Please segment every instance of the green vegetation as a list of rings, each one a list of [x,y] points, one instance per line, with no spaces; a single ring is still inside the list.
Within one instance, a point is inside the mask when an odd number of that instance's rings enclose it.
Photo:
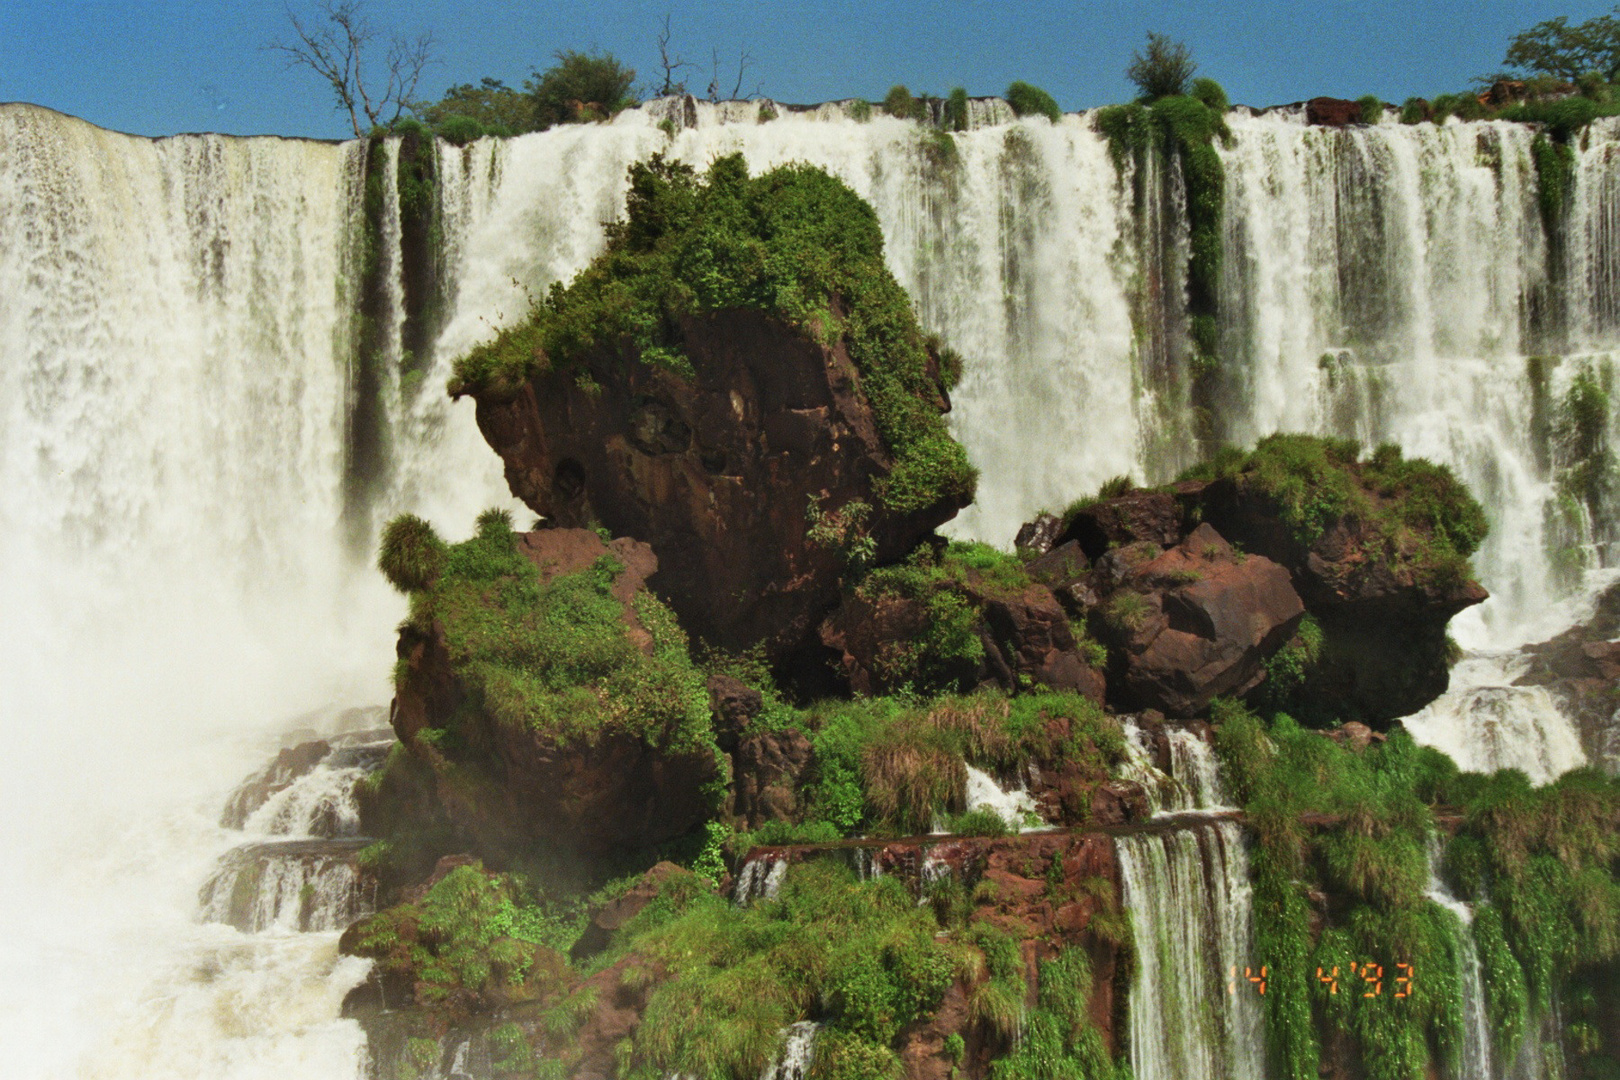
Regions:
[[[628,954],[663,974],[634,1035],[627,1078],[660,1078],[674,1072],[736,1080],[754,1080],[778,1051],[781,1028],[815,1011],[826,1025],[817,1043],[818,1074],[880,1076],[897,1071],[898,1061],[889,1045],[902,1026],[934,1009],[957,973],[971,965],[971,953],[961,945],[935,940],[940,927],[930,907],[920,907],[902,883],[889,877],[862,884],[845,868],[824,860],[790,867],[777,898],[740,908],[689,878],[671,878],[655,901],[629,924],[597,965],[604,966]]]
[[[894,85],[889,91],[881,104],[888,115],[900,119],[922,119],[924,104],[922,99],[914,98],[904,85]]]
[[[378,553],[378,567],[397,590],[407,594],[429,588],[440,573],[445,560],[446,548],[428,522],[414,515],[404,514],[391,520],[384,528]]]
[[[1357,104],[1360,110],[1361,122],[1365,124],[1375,125],[1381,122],[1384,114],[1384,104],[1377,96],[1369,94],[1357,99]]]
[[[1421,459],[1404,459],[1398,447],[1385,443],[1367,461],[1359,460],[1360,446],[1355,441],[1281,433],[1263,438],[1250,453],[1232,448],[1182,474],[1182,479],[1234,479],[1247,489],[1270,500],[1298,542],[1309,547],[1334,522],[1347,516],[1368,524],[1381,546],[1367,551],[1369,557],[1388,561],[1395,570],[1411,572],[1418,581],[1440,584],[1464,581],[1472,575],[1467,559],[1484,539],[1489,527],[1483,509],[1447,467]]]
[[[537,129],[533,94],[511,88],[500,80],[484,76],[478,85],[460,84],[451,87],[440,100],[422,109],[420,115],[443,138],[460,145],[482,135],[509,136]]]
[[[1040,962],[1036,1009],[1023,1021],[1012,1053],[992,1064],[990,1080],[1130,1080],[1128,1054],[1122,1053],[1118,1061],[1110,1059],[1100,1033],[1089,1020],[1086,1004],[1092,988],[1092,974],[1086,952],[1077,948],[1065,948],[1053,959]],[[1018,971],[1016,988],[1022,998],[1023,972]]]
[[[825,343],[843,340],[860,373],[881,434],[896,461],[892,471],[876,481],[880,502],[889,509],[908,513],[948,500],[970,500],[977,476],[939,414],[927,345],[905,292],[883,263],[883,238],[874,212],[841,181],[809,165],[788,165],[751,178],[740,154],[718,158],[701,179],[690,167],[657,157],[631,166],[627,219],[609,226],[606,250],[566,288],[557,283],[523,323],[457,361],[451,389],[455,394],[514,387],[527,376],[580,364],[591,349],[627,338],[647,361],[690,372],[678,329],[680,318],[728,308],[753,308],[771,313]]]
[[[1054,124],[1061,120],[1061,111],[1054,98],[1044,90],[1022,81],[1013,81],[1006,90],[1006,99],[1017,116],[1042,115]]]
[[[847,702],[825,701],[811,707],[800,722],[811,734],[815,765],[806,788],[810,822],[826,822],[844,835],[908,835],[929,831],[937,817],[965,810],[965,763],[993,772],[1008,772],[1028,761],[1074,760],[1101,779],[1125,754],[1119,723],[1086,698],[1071,693],[1028,693],[1009,698],[997,693],[981,692],[965,696],[940,698],[925,706],[894,698],[873,698]],[[1050,720],[1067,735],[1055,740],[1047,724]]]
[[[393,907],[357,923],[357,955],[375,958],[383,972],[409,980],[419,1003],[432,1006],[450,1003],[456,1010],[537,998],[555,986],[566,968],[553,946],[558,940],[558,922],[542,908],[522,903],[517,883],[504,875],[489,875],[477,864],[456,867],[431,887],[420,901]]]
[[[1399,119],[1402,124],[1410,125],[1422,122],[1429,119],[1429,112],[1428,103],[1419,97],[1409,97],[1401,106]]]
[[[1293,638],[1266,661],[1266,677],[1257,691],[1257,703],[1270,708],[1281,708],[1293,700],[1294,696],[1306,682],[1311,671],[1321,656],[1324,638],[1321,626],[1311,614],[1305,614]]]
[[[1231,107],[1225,90],[1216,80],[1206,77],[1202,77],[1192,80],[1190,95],[1215,112],[1224,113],[1229,111]]]
[[[555,55],[557,64],[543,72],[538,72],[529,88],[533,97],[535,124],[542,130],[558,124],[586,122],[607,119],[637,103],[630,90],[636,73],[608,53],[583,53],[572,50],[559,50]]]
[[[952,89],[946,103],[944,113],[944,126],[951,131],[964,131],[968,129],[968,96],[964,87],[957,87]]]
[[[1149,31],[1145,50],[1135,53],[1126,71],[1127,78],[1139,88],[1143,101],[1152,102],[1162,98],[1185,95],[1197,67],[1187,46],[1164,35]]]
[[[413,568],[421,564],[420,551],[437,553],[443,566],[431,580],[411,590],[411,622],[419,627],[442,624],[453,667],[470,695],[463,712],[476,710],[497,723],[546,734],[561,743],[593,739],[608,731],[625,731],[672,752],[713,747],[704,677],[688,658],[686,638],[664,604],[642,589],[632,604],[642,626],[654,637],[653,655],[646,655],[632,642],[620,602],[610,592],[623,566],[606,554],[590,568],[542,583],[536,565],[517,551],[508,516],[492,510],[479,517],[477,536],[447,547],[413,518],[396,519],[385,533],[385,550],[403,546],[410,554],[403,561]],[[439,737],[441,747],[461,737],[458,719]],[[402,579],[421,583],[419,575]]]
[[[1514,36],[1510,41],[1504,60],[1510,67],[1548,75],[1572,82],[1594,72],[1608,83],[1620,78],[1620,20],[1613,15],[1601,15],[1571,26],[1564,15],[1544,21]]]
[[[860,123],[868,122],[871,118],[872,112],[872,106],[870,102],[863,99],[857,99],[850,104],[848,111],[850,118]]]

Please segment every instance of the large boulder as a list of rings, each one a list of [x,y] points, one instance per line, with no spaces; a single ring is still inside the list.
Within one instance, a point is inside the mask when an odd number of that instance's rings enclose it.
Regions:
[[[397,652],[402,662],[391,720],[401,742],[433,771],[438,799],[452,824],[478,853],[498,859],[516,857],[538,845],[585,853],[650,846],[685,833],[713,810],[702,789],[719,776],[721,759],[712,745],[621,722],[576,729],[569,723],[636,703],[612,700],[617,685],[610,673],[600,684],[582,679],[576,686],[559,685],[548,713],[562,713],[553,725],[509,715],[511,704],[493,697],[504,676],[488,672],[491,662],[458,641],[480,614],[447,604],[428,625],[408,621],[402,628]],[[541,590],[571,576],[594,572],[608,556],[618,568],[606,592],[619,609],[619,626],[597,627],[593,647],[617,658],[622,671],[637,663],[635,655],[649,658],[647,671],[655,673],[657,641],[637,611],[658,561],[647,544],[623,538],[607,543],[587,529],[547,529],[511,535],[514,550],[535,567]],[[544,613],[518,616],[544,620]]]
[[[1243,695],[1265,678],[1265,661],[1292,637],[1306,611],[1285,568],[1262,556],[1237,554],[1215,529],[1205,522],[1174,547],[1134,568],[1107,603],[1102,621],[1119,647],[1114,652],[1119,672],[1113,683],[1118,703],[1133,708],[1153,708],[1175,717],[1191,717],[1203,712],[1214,697]]]

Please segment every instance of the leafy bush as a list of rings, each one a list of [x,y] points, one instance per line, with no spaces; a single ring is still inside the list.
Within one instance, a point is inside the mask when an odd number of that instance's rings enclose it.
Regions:
[[[607,119],[637,103],[631,92],[636,72],[623,65],[609,53],[584,53],[572,50],[559,50],[554,55],[558,63],[543,72],[536,72],[535,78],[529,85],[533,100],[536,126],[542,130],[560,124],[585,122]]]
[[[951,438],[938,406],[939,391],[923,335],[905,292],[884,264],[882,233],[872,208],[840,181],[812,165],[786,165],[752,178],[740,154],[717,158],[701,180],[691,167],[655,157],[631,166],[626,220],[609,225],[606,250],[566,288],[556,283],[527,320],[457,361],[452,394],[513,387],[533,373],[568,369],[593,348],[627,338],[646,361],[690,373],[691,362],[681,350],[681,318],[738,306],[766,311],[829,345],[841,339],[858,369],[879,430],[896,463],[876,484],[882,505],[901,513],[970,498],[977,479],[962,447]]]
[[[1021,81],[1013,81],[1006,90],[1006,99],[1017,116],[1042,115],[1054,124],[1061,120],[1061,110],[1050,94],[1039,88]]]
[[[421,117],[444,137],[450,139],[445,133],[450,123],[470,120],[476,123],[482,132],[490,134],[514,135],[534,130],[536,126],[533,95],[509,87],[500,80],[484,77],[478,85],[462,84],[451,87],[443,98],[421,110]]]
[[[1422,98],[1410,97],[1402,104],[1399,119],[1402,124],[1410,125],[1422,122],[1428,119],[1430,114],[1429,103]]]
[[[871,103],[863,99],[857,99],[848,106],[848,116],[857,122],[864,123],[870,120],[872,113]]]
[[[1143,99],[1150,102],[1161,98],[1186,94],[1197,67],[1187,46],[1164,35],[1149,31],[1145,50],[1135,53],[1126,71],[1127,78],[1138,87]]]
[[[957,87],[952,89],[945,106],[944,115],[944,122],[947,129],[954,131],[964,131],[968,129],[968,98],[965,88]]]
[[[894,85],[887,94],[881,104],[888,115],[901,119],[921,119],[922,100],[914,98],[904,85]]]
[[[1362,124],[1376,125],[1382,121],[1384,112],[1384,103],[1374,95],[1369,94],[1361,97],[1356,102],[1359,108]]]
[[[434,126],[434,134],[448,142],[459,146],[468,144],[487,134],[485,127],[478,121],[470,116],[460,115],[452,115]]]
[[[1192,80],[1190,95],[1201,102],[1208,108],[1220,113],[1228,112],[1231,106],[1224,88],[1216,80],[1206,77],[1202,77]]]

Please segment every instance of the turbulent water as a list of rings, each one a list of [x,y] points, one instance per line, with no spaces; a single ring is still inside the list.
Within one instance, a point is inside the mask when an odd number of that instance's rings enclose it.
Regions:
[[[950,154],[931,149],[921,127],[880,117],[859,125],[835,105],[758,124],[753,103],[685,110],[658,102],[604,124],[439,150],[441,329],[424,349],[408,348],[397,197],[387,184],[376,240],[385,279],[363,298],[365,148],[274,139],[132,139],[30,106],[0,106],[0,600],[3,855],[0,1035],[9,1074],[24,1076],[351,1076],[361,1037],[335,1010],[364,966],[337,959],[333,933],[243,932],[202,920],[196,895],[235,840],[215,823],[232,785],[299,729],[329,724],[343,706],[384,702],[397,601],[365,566],[364,540],[388,513],[409,508],[459,537],[480,507],[507,500],[497,463],[461,406],[439,394],[450,357],[524,316],[530,297],[587,263],[622,206],[626,165],[660,151],[694,164],[740,149],[754,169],[807,160],[841,176],[877,210],[892,270],[915,298],[922,322],[971,361],[950,421],[983,473],[979,500],[952,529],[1003,544],[1035,509],[1060,506],[1114,474],[1161,482],[1194,457],[1175,306],[1162,303],[1185,234],[1174,171],[1149,161],[1147,183],[1168,193],[1141,206],[1087,116],[1017,121],[981,102]],[[1494,123],[1322,130],[1276,113],[1232,116],[1219,336],[1230,379],[1217,426],[1238,441],[1283,428],[1387,440],[1452,465],[1486,503],[1494,531],[1475,563],[1495,599],[1459,620],[1457,634],[1479,661],[1545,631],[1541,617],[1575,572],[1604,562],[1611,535],[1600,514],[1559,494],[1561,402],[1584,377],[1606,382],[1620,329],[1617,122],[1600,120],[1578,147],[1574,204],[1556,251],[1545,242],[1525,129]],[[1521,764],[1546,777],[1576,761],[1558,749],[1557,710],[1489,692],[1505,669],[1435,705],[1431,742],[1468,747],[1481,726],[1496,732],[1487,764]],[[364,347],[355,310],[364,299],[380,310]]]

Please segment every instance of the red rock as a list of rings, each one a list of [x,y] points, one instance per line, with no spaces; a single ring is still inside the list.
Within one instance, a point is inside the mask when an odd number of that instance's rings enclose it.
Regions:
[[[1075,514],[1068,527],[1058,539],[1057,544],[1072,540],[1077,541],[1087,557],[1094,562],[1111,549],[1143,541],[1166,547],[1176,544],[1186,532],[1186,526],[1182,508],[1175,495],[1161,491],[1135,491],[1115,498],[1097,502]]]
[[[1364,122],[1359,104],[1354,101],[1324,97],[1317,97],[1306,102],[1306,122],[1310,125],[1341,127]]]
[[[860,500],[873,508],[864,525],[880,563],[899,560],[968,501],[965,493],[909,514],[883,509],[875,487],[893,466],[844,346],[828,349],[759,311],[731,310],[682,321],[683,350],[697,374],[692,379],[643,360],[629,346],[600,348],[571,370],[540,375],[509,393],[486,392],[477,398],[477,420],[486,439],[502,458],[511,491],[550,522],[568,527],[601,523],[614,532],[647,541],[659,560],[651,587],[669,602],[690,634],[717,646],[740,651],[761,642],[774,660],[810,641],[817,622],[837,601],[842,566],[836,553],[808,541],[808,509],[813,496],[828,513]],[[949,410],[942,389],[935,406]]]

